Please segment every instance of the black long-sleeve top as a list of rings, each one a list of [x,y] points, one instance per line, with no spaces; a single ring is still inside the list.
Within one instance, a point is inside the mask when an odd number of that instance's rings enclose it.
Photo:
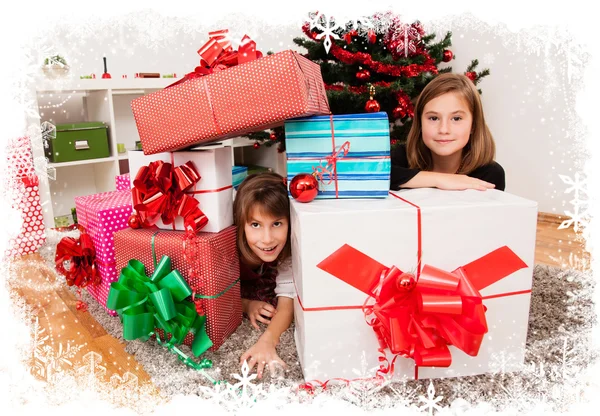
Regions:
[[[420,169],[413,169],[409,168],[406,152],[406,148],[403,144],[395,148],[391,154],[391,173],[390,190],[397,190],[401,188],[403,184],[411,180],[414,176],[420,172]],[[467,176],[479,179],[491,183],[495,184],[495,189],[505,191],[505,172],[501,165],[494,161],[489,164],[476,169]]]

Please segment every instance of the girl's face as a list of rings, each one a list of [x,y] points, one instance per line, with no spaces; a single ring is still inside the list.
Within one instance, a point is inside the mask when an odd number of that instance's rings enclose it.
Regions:
[[[253,252],[264,262],[274,262],[283,249],[287,241],[289,223],[287,217],[275,218],[262,212],[255,207],[251,210],[250,215],[244,229],[247,243]]]
[[[433,99],[426,104],[421,117],[422,129],[422,135],[424,143],[434,154],[444,157],[454,155],[459,152],[467,145],[470,136],[472,123],[472,114],[465,100],[457,93],[453,92],[449,92]]]

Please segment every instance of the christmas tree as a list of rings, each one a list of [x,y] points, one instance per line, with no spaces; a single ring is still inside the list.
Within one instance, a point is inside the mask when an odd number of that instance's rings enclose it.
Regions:
[[[423,88],[438,74],[452,71],[452,67],[438,68],[439,64],[450,62],[454,57],[451,49],[451,32],[447,32],[442,41],[434,42],[435,34],[426,34],[420,22],[406,24],[395,14],[387,12],[342,23],[321,13],[309,13],[309,19],[302,28],[306,38],[295,38],[293,43],[308,50],[304,56],[320,65],[332,114],[351,114],[382,111],[386,112],[390,121],[390,138],[392,146],[404,142],[410,129],[416,100]],[[277,144],[279,151],[285,151],[285,144],[283,126],[272,130],[253,133],[248,136],[255,141],[255,149],[262,144],[269,146]],[[489,73],[488,68],[476,73],[478,62],[475,58],[464,72],[476,85]]]

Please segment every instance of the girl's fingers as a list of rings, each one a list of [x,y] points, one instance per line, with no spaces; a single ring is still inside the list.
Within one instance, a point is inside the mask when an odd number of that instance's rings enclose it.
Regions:
[[[272,305],[268,303],[264,303],[262,307],[262,309],[266,310],[272,313],[275,313],[276,311],[276,310]]]
[[[275,313],[268,310],[265,308],[263,308],[260,312],[261,315],[268,317],[272,317],[274,314]]]
[[[260,329],[256,322],[256,318],[252,315],[248,317],[250,318],[249,319],[251,324],[255,329],[260,330]]]
[[[259,379],[263,378],[262,377],[265,365],[265,362],[266,361],[262,360],[258,363],[257,370],[257,374]]]
[[[256,320],[265,324],[269,324],[271,322],[270,319],[265,318],[260,315],[259,314],[256,318]]]

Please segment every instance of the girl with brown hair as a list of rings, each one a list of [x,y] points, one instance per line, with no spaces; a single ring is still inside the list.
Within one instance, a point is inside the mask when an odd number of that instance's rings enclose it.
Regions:
[[[460,74],[444,73],[432,80],[421,92],[416,104],[412,125],[405,145],[398,146],[392,153],[391,189],[433,187],[450,190],[478,189],[483,190],[496,188],[503,191],[505,187],[505,176],[503,168],[495,161],[495,144],[491,133],[485,122],[482,103],[477,90],[470,79]]]
[[[290,326],[293,319],[293,299],[296,295],[291,268],[290,218],[290,205],[285,179],[276,173],[265,173],[249,175],[239,186],[233,206],[234,219],[237,229],[237,244],[240,257],[241,291],[243,311],[248,317],[253,327],[259,330],[258,322],[268,325],[257,342],[241,356],[240,364],[247,360],[251,371],[256,363],[258,377],[262,378],[264,367],[268,365],[272,375],[275,370],[273,366],[280,363],[285,369],[286,365],[278,356],[275,348],[279,342],[281,334]]]

